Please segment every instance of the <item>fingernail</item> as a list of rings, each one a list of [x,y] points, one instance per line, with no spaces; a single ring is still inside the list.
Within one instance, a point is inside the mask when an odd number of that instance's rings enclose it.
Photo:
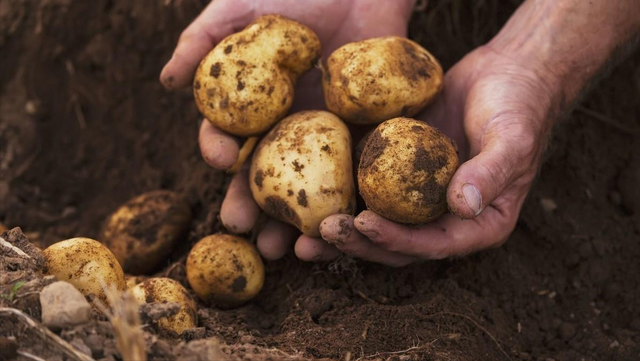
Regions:
[[[470,184],[465,184],[462,188],[462,192],[464,196],[466,203],[474,213],[476,217],[478,215],[482,212],[482,198],[480,193],[476,187]]]

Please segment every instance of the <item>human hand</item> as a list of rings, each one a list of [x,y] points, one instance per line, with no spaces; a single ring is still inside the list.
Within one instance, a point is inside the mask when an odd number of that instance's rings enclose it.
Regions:
[[[211,2],[195,21],[183,32],[172,58],[165,66],[160,76],[161,82],[169,89],[183,88],[190,85],[195,71],[202,58],[223,38],[242,29],[260,15],[273,13],[283,15],[307,25],[319,36],[323,49],[323,58],[339,47],[349,42],[387,35],[406,36],[407,26],[414,0],[405,0],[390,2],[381,2],[374,0],[319,0],[304,2],[293,0],[252,1],[246,0],[217,0]],[[251,195],[248,183],[248,170],[245,166],[232,180],[223,202],[220,217],[226,228],[235,233],[245,233],[253,228],[260,212]],[[221,131],[207,121],[203,121],[200,129],[199,138],[200,149],[206,162],[217,169],[229,169],[238,159],[240,140]],[[276,259],[283,256],[299,233],[294,227],[275,220],[268,220],[258,237],[258,248],[266,259]],[[298,82],[292,112],[307,109],[325,109],[320,83],[321,73],[315,69],[305,74]],[[334,258],[340,253],[333,246],[320,239],[300,235],[295,247],[296,255],[303,260],[324,260]]]
[[[555,96],[559,94],[558,84],[550,72],[531,61],[499,53],[490,46],[484,46],[467,55],[446,74],[443,91],[434,104],[417,117],[436,127],[455,140],[458,145],[462,164],[453,176],[448,189],[447,200],[452,214],[447,214],[430,224],[411,226],[394,223],[368,210],[355,217],[348,215],[333,215],[322,221],[321,230],[323,238],[345,253],[367,260],[394,266],[401,266],[423,259],[439,259],[463,255],[479,250],[502,245],[514,228],[522,205],[535,177],[551,126],[559,105]]]

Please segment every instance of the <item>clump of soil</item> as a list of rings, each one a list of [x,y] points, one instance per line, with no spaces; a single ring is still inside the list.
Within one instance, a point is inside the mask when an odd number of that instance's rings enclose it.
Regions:
[[[634,188],[627,185],[640,165],[636,150],[640,140],[639,68],[637,51],[594,90],[578,109],[556,128],[546,163],[526,203],[514,233],[503,247],[460,259],[429,262],[397,270],[343,258],[339,264],[306,264],[291,256],[268,264],[265,288],[254,302],[235,310],[221,310],[199,303],[199,328],[179,340],[146,332],[150,359],[198,360],[199,355],[227,355],[228,359],[453,360],[635,360],[640,353],[640,246],[640,213]],[[2,110],[0,153],[6,161],[0,162],[0,221],[9,227],[20,226],[30,241],[41,247],[74,236],[96,237],[104,219],[126,200],[151,189],[169,189],[186,196],[195,218],[186,241],[173,253],[161,274],[184,282],[184,254],[199,238],[222,229],[218,216],[227,176],[206,166],[199,153],[196,139],[199,119],[190,91],[169,93],[156,80],[163,64],[169,58],[180,32],[203,8],[205,1],[27,1],[0,4],[0,96]],[[496,33],[517,5],[512,2],[430,2],[428,9],[414,14],[410,35],[433,53],[446,68]],[[38,275],[35,267],[13,262],[14,254],[2,253],[2,277],[8,277],[2,285],[2,307],[12,307],[39,320],[37,299],[23,290],[37,291],[48,280]],[[58,333],[61,338],[97,359],[118,359],[110,324],[98,316],[92,323]],[[47,359],[60,359],[60,354],[14,317],[0,315],[0,340],[7,350],[29,351]],[[22,286],[10,301],[5,297],[20,279],[35,284]]]

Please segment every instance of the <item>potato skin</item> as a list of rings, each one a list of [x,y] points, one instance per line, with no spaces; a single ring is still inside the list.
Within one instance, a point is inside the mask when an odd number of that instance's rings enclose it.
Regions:
[[[189,206],[182,197],[173,192],[160,190],[145,193],[128,201],[114,212],[105,222],[100,237],[102,241],[113,253],[123,267],[125,272],[136,275],[150,273],[157,269],[166,259],[173,249],[174,245],[186,236],[191,219],[191,212]]]
[[[326,64],[322,83],[327,109],[345,121],[356,124],[375,124],[395,117],[404,116],[410,117],[416,114],[432,101],[443,85],[443,72],[439,63],[429,52],[413,41],[401,37],[387,36],[347,44],[333,52],[329,57]]]
[[[186,270],[188,282],[198,297],[204,301],[224,308],[235,307],[241,305],[256,296],[262,288],[264,281],[264,266],[259,254],[255,247],[245,239],[237,236],[225,234],[214,234],[201,239],[191,250],[186,260]]]
[[[323,219],[330,215],[338,213],[352,214],[355,210],[355,188],[353,180],[351,149],[351,138],[348,128],[338,117],[326,111],[304,111],[292,115],[279,122],[261,141],[257,147],[252,160],[249,177],[252,194],[259,206],[271,217],[292,224],[305,234],[314,237],[320,237],[319,226]]]
[[[46,261],[43,271],[45,274],[54,275],[57,279],[73,284],[84,296],[94,295],[107,305],[107,298],[102,286],[101,279],[107,285],[113,286],[122,291],[126,289],[125,277],[122,268],[113,254],[103,245],[98,241],[88,238],[78,237],[55,243],[42,251]]]
[[[422,122],[408,118],[395,118],[381,123],[369,138],[363,151],[358,171],[358,180],[359,190],[366,203],[368,208],[386,218],[396,222],[414,224],[426,223],[435,220],[447,210],[446,195],[448,185],[459,164],[456,147],[452,141],[436,129]]]
[[[140,305],[147,303],[155,303],[174,302],[180,304],[181,308],[176,314],[170,317],[162,318],[156,321],[157,326],[165,330],[174,332],[178,335],[189,329],[197,327],[197,307],[195,302],[186,289],[178,282],[172,279],[163,277],[159,278],[152,278],[142,282],[129,290]]]
[[[194,94],[197,107],[203,115],[217,127],[229,133],[243,137],[261,134],[286,115],[293,101],[295,83],[302,74],[313,67],[322,52],[318,36],[309,28],[297,22],[278,15],[266,15],[260,17],[240,32],[229,36],[221,41],[201,62],[196,72],[194,80]]]

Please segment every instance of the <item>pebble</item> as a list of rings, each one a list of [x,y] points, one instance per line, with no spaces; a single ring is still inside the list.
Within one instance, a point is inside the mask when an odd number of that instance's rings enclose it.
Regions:
[[[559,331],[560,336],[564,341],[568,341],[574,337],[575,335],[576,330],[574,325],[570,323],[565,322],[561,324]]]
[[[545,212],[550,213],[556,210],[557,208],[557,204],[554,199],[548,198],[543,198],[539,201],[542,207]]]
[[[40,294],[40,300],[42,311],[42,323],[46,326],[53,329],[58,329],[77,325],[88,322],[91,316],[91,307],[84,297],[75,287],[68,283],[60,281],[51,284],[43,288]]]

